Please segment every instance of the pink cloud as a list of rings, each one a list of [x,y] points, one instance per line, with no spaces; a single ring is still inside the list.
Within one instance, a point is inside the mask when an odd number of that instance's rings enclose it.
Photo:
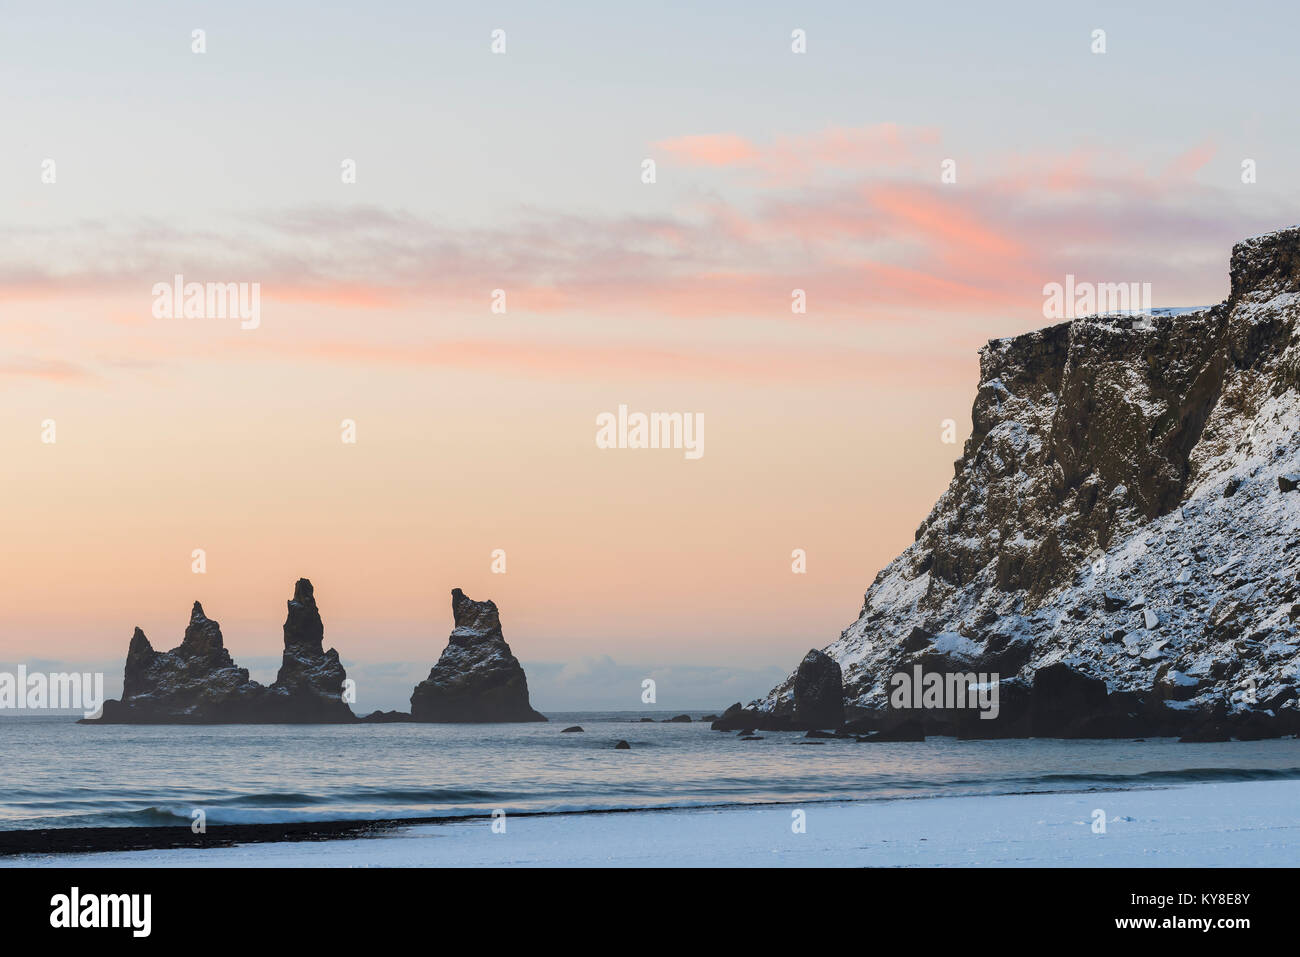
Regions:
[[[778,136],[768,143],[761,145],[734,134],[709,134],[677,137],[655,143],[654,147],[667,153],[670,160],[685,166],[739,168],[761,173],[767,185],[793,185],[830,170],[866,171],[890,169],[912,164],[922,155],[932,152],[941,140],[938,132],[932,129],[903,127],[891,122],[862,127],[832,127],[811,134]]]
[[[857,382],[868,376],[877,383],[913,384],[927,374],[952,372],[955,377],[970,375],[974,361],[940,354],[924,356],[885,354],[878,351],[778,346],[725,350],[675,350],[633,345],[590,345],[570,343],[521,343],[492,340],[460,340],[452,342],[386,346],[339,341],[303,345],[302,353],[322,360],[377,366],[434,366],[573,381],[575,377],[624,380],[630,376],[642,378],[785,383],[794,382]]]
[[[41,359],[23,359],[9,362],[0,362],[0,377],[37,379],[62,383],[95,378],[91,372],[78,364],[63,360]]]
[[[746,165],[758,162],[763,154],[749,141],[734,134],[710,134],[678,137],[656,143],[655,147],[670,153],[674,159],[687,165],[702,166],[725,166]]]
[[[866,322],[947,315],[960,319],[977,310],[1034,310],[1043,284],[1068,272],[1098,280],[1156,280],[1167,305],[1214,286],[1205,266],[1223,268],[1230,242],[1275,225],[1273,207],[1249,194],[1191,180],[1214,153],[1209,141],[1186,151],[1152,174],[1124,155],[1091,148],[964,161],[958,184],[940,183],[936,157],[924,155],[939,141],[934,132],[884,124],[752,142],[730,133],[683,137],[658,144],[675,158],[722,176],[735,169],[757,171],[748,201],[714,198],[654,215],[590,217],[540,212],[518,223],[468,229],[448,227],[410,214],[363,207],[282,210],[243,222],[238,243],[214,228],[203,234],[89,223],[53,238],[65,261],[26,258],[17,231],[9,248],[0,246],[0,298],[27,299],[110,290],[137,297],[146,315],[150,284],[181,270],[188,278],[260,281],[265,301],[383,312],[413,306],[482,314],[494,289],[505,289],[511,313],[590,315],[605,323],[627,319],[756,317],[804,323],[828,320]],[[810,313],[799,317],[789,309],[792,289],[806,289]],[[772,176],[796,185],[771,190]]]
[[[1176,181],[1182,181],[1189,180],[1208,164],[1215,154],[1217,149],[1213,141],[1208,140],[1176,157],[1165,169],[1165,178]]]

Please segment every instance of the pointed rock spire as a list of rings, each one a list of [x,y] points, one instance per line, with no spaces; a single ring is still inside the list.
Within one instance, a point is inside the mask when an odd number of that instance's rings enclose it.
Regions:
[[[153,649],[145,634],[139,626],[136,626],[128,650],[128,656],[147,653],[152,654]]]
[[[301,577],[296,583],[293,598],[287,602],[288,612],[283,631],[284,649],[281,666],[271,687],[268,702],[274,716],[284,721],[344,722],[356,719],[347,702],[343,700],[346,672],[335,649],[323,650],[323,625],[310,580]]]
[[[491,601],[474,601],[457,588],[451,592],[454,627],[446,647],[426,680],[416,685],[411,698],[412,720],[435,722],[515,722],[548,720],[530,706],[525,672],[503,637],[497,605]]]
[[[321,623],[321,612],[316,606],[316,593],[308,579],[299,579],[294,586],[294,597],[289,599],[289,615],[285,620],[285,650],[274,685],[270,685],[269,701],[273,716],[287,722],[349,722],[356,718],[342,697],[347,674],[334,649],[325,650],[325,625]]]
[[[207,617],[200,602],[194,601],[182,643],[167,652],[155,651],[142,630],[136,627],[128,649],[122,700],[105,702],[103,717],[85,720],[109,723],[349,723],[357,720],[344,697],[346,673],[335,650],[322,651],[323,627],[310,580],[300,579],[288,604],[283,661],[276,682],[268,687],[251,680],[247,669],[239,668],[225,649],[219,623]]]
[[[129,647],[124,670],[123,698],[129,698],[146,690],[148,685],[148,672],[155,660],[156,653],[140,627],[136,625]]]
[[[314,596],[314,590],[311,582],[305,578],[300,578],[296,583],[293,598],[287,602],[288,613],[284,626],[284,641],[286,649],[291,647],[300,648],[319,653],[323,650],[323,623]]]
[[[451,640],[457,643],[465,643],[470,640],[494,637],[502,638],[502,632],[498,608],[492,600],[476,601],[467,597],[459,587],[452,590],[452,605],[454,624]]]
[[[178,650],[181,654],[189,656],[208,655],[219,653],[225,654],[223,637],[218,622],[207,618],[200,602],[195,600],[192,609],[189,624],[185,631],[181,646]]]

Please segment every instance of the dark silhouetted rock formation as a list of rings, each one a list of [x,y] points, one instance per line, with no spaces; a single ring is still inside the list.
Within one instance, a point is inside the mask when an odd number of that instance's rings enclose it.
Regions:
[[[335,650],[322,650],[323,629],[309,580],[301,579],[297,583],[284,628],[284,659],[276,682],[268,687],[250,679],[248,670],[237,667],[225,647],[219,624],[208,618],[196,600],[181,644],[167,652],[155,652],[141,629],[136,627],[127,653],[122,700],[106,700],[101,717],[87,722],[114,723],[340,723],[357,720],[341,696],[346,675]]]
[[[842,674],[840,665],[832,658],[823,652],[814,649],[809,651],[800,664],[795,675],[793,688],[794,708],[794,721],[798,727],[818,728],[838,727],[844,719]]]
[[[407,723],[413,720],[409,712],[402,712],[394,710],[386,711],[377,710],[358,718],[358,721],[366,723]]]
[[[473,601],[458,588],[452,591],[452,607],[455,625],[445,649],[426,680],[416,685],[411,698],[411,714],[414,721],[455,723],[546,721],[545,717],[530,707],[525,673],[504,639],[496,605],[491,601]]]
[[[284,643],[283,659],[276,680],[267,691],[267,707],[272,716],[288,722],[327,723],[353,721],[354,715],[342,696],[346,674],[335,649],[323,650],[323,626],[310,581],[304,578],[297,581],[293,598],[289,600],[287,616],[283,629]]]
[[[714,720],[710,726],[712,730],[725,731],[751,732],[758,729],[769,730],[797,730],[791,711],[787,710],[779,712],[771,710],[759,710],[756,703],[746,707],[737,702],[727,708],[722,715]]]

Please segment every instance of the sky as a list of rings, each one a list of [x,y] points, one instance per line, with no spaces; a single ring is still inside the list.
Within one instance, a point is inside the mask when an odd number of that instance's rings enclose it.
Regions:
[[[655,676],[661,707],[718,707],[759,695],[854,619],[873,576],[905,546],[947,484],[969,428],[982,343],[1044,326],[1045,283],[1150,282],[1155,306],[1197,306],[1224,298],[1232,242],[1296,222],[1292,169],[1300,168],[1289,44],[1300,15],[1287,4],[1075,4],[1068,11],[1031,3],[882,8],[850,3],[596,4],[0,3],[0,209],[0,580],[0,660],[108,670],[111,691],[135,625],[160,649],[178,644],[194,599],[222,624],[228,649],[262,681],[274,678],[285,608],[298,576],[314,581],[327,635],[358,682],[358,710],[401,707],[447,642],[452,587],[494,601],[541,710],[641,708],[641,679]],[[596,417],[619,409],[700,416],[704,451],[597,447]],[[184,281],[258,284],[258,318],[158,316],[156,285]]]

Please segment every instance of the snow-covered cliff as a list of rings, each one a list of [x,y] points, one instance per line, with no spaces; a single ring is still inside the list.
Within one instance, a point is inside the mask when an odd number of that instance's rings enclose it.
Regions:
[[[1231,252],[1231,296],[1222,304],[1191,312],[1134,317],[1088,317],[989,344],[982,350],[972,429],[951,484],[917,530],[915,541],[875,577],[857,620],[824,650],[842,667],[846,702],[862,717],[886,711],[890,676],[920,663],[930,670],[998,672],[1011,705],[1001,720],[966,727],[985,735],[1036,733],[1027,719],[1036,673],[1054,663],[1105,682],[1111,705],[1076,715],[1070,734],[1180,733],[1249,736],[1298,730],[1297,685],[1300,681],[1300,581],[1300,227],[1240,242]],[[794,675],[756,705],[771,716],[791,713]]]

